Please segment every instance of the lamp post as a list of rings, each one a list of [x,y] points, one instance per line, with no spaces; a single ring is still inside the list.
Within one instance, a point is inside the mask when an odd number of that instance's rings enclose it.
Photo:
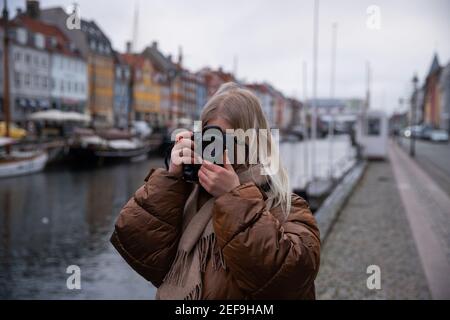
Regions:
[[[416,119],[417,99],[417,90],[418,78],[416,74],[415,74],[412,80],[413,84],[413,93],[411,101],[411,109],[412,107],[411,114],[411,124],[410,151],[410,155],[411,157],[415,157],[415,145],[416,135],[415,131]]]

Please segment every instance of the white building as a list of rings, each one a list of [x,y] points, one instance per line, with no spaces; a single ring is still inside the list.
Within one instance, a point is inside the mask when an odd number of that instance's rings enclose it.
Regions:
[[[30,17],[26,14],[20,13],[8,24],[10,32],[9,63],[10,91],[10,108],[12,121],[20,122],[25,121],[30,113],[41,110],[53,108],[83,111],[88,96],[87,77],[88,77],[86,64],[78,52],[58,28]],[[0,87],[0,93],[3,98],[3,81]],[[0,34],[3,38],[3,28],[0,28]],[[0,67],[1,74],[3,74],[3,63]],[[3,56],[3,41],[0,47]]]
[[[51,81],[51,89],[50,94],[53,108],[73,111],[84,112],[84,108],[88,97],[88,72],[86,62],[78,55],[69,51],[56,51],[51,53],[50,73]]]

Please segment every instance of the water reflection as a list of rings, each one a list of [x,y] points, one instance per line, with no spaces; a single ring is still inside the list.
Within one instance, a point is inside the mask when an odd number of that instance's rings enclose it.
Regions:
[[[141,185],[150,167],[163,165],[161,159],[153,159],[145,162],[112,166],[94,169],[73,169],[59,168],[29,176],[0,180],[0,298],[141,298],[148,299],[154,297],[154,288],[127,266],[109,243],[109,237],[116,217],[120,209],[137,188]],[[73,264],[80,266],[82,275],[82,290],[68,290],[66,286],[66,267]]]

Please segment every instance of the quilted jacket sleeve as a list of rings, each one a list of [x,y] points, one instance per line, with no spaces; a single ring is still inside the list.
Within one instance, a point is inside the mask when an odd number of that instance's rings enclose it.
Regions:
[[[292,208],[288,217],[281,223],[277,216],[281,213],[279,207],[268,211],[265,206],[264,196],[254,184],[250,183],[240,186],[232,191],[221,196],[215,201],[213,216],[213,223],[218,243],[222,249],[226,264],[240,288],[247,297],[258,299],[294,299],[302,296],[302,293],[314,286],[314,280],[318,272],[320,256],[320,237],[316,222],[306,202],[295,194],[292,198]]]
[[[173,176],[163,169],[157,169],[151,171],[144,185],[137,190],[134,195],[122,209],[115,225],[115,229],[111,237],[111,242],[116,249],[134,270],[157,287],[161,284],[164,277],[168,271],[175,256],[181,229],[183,207],[189,194],[191,186],[183,180]]]

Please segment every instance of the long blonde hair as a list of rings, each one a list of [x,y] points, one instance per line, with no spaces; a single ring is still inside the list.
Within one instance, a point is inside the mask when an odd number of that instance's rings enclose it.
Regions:
[[[237,83],[229,82],[222,85],[206,104],[202,111],[201,118],[203,125],[214,119],[221,118],[225,120],[235,129],[241,129],[245,131],[253,128],[258,130],[262,129],[268,131],[267,139],[268,146],[270,151],[266,159],[260,159],[261,162],[268,163],[271,161],[278,161],[278,169],[276,173],[272,173],[266,172],[265,176],[270,187],[268,193],[274,200],[274,206],[281,206],[284,214],[287,218],[291,208],[291,192],[289,180],[286,170],[282,164],[277,146],[270,131],[268,122],[262,110],[261,104],[258,98],[251,91],[241,87]],[[257,141],[259,148],[262,141]],[[256,141],[250,141],[251,144]],[[267,170],[265,166],[262,167]]]

